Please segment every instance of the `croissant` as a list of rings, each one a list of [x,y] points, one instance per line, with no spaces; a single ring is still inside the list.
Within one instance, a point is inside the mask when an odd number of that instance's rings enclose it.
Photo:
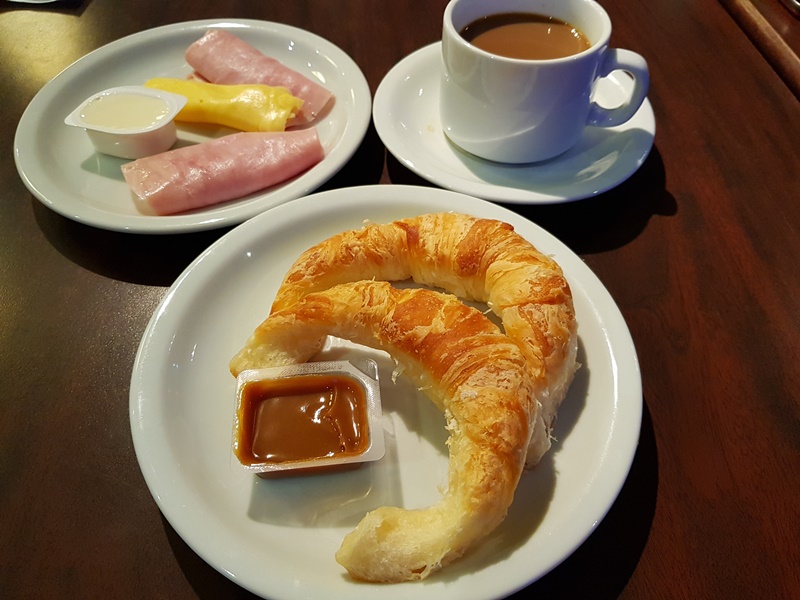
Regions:
[[[440,503],[425,509],[406,510],[398,507],[382,507],[368,513],[345,538],[335,558],[354,578],[375,582],[395,582],[421,579],[458,557],[473,543],[488,534],[503,521],[522,472],[536,404],[532,401],[532,385],[521,350],[484,315],[450,295],[424,289],[397,290],[387,282],[359,282],[340,285],[308,295],[286,308],[274,311],[257,329],[229,365],[234,376],[246,369],[285,365],[305,361],[316,352],[327,334],[390,352],[404,372],[444,413],[449,434],[449,483]]]
[[[577,329],[570,288],[559,265],[552,259],[542,254],[507,223],[455,213],[435,213],[401,220],[386,224],[369,224],[360,229],[340,233],[305,251],[288,271],[276,296],[272,309],[278,311],[292,304],[306,294],[345,282],[369,279],[399,281],[411,278],[418,283],[443,289],[466,300],[485,302],[501,321],[507,335],[519,345],[525,355],[535,387],[534,394],[540,405],[527,455],[526,466],[531,469],[551,447],[551,435],[558,408],[566,394],[576,369]]]

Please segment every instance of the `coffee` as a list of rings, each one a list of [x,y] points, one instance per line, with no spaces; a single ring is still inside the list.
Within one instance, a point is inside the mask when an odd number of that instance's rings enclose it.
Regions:
[[[530,60],[542,60],[567,57],[581,52],[589,48],[591,44],[585,35],[568,23],[552,17],[530,13],[502,13],[483,17],[469,24],[459,32],[463,38],[475,46],[489,53],[510,58]]]

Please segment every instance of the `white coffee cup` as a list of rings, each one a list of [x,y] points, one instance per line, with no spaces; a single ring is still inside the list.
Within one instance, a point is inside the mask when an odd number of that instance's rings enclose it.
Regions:
[[[610,18],[602,7],[593,0],[451,0],[444,12],[442,44],[443,63],[440,93],[440,115],[444,132],[453,143],[467,152],[488,160],[506,163],[527,163],[545,160],[562,154],[578,142],[586,126],[611,127],[624,123],[634,115],[646,97],[649,81],[648,67],[644,58],[632,51],[608,47],[612,29]],[[490,54],[466,41],[459,33],[465,26],[486,15],[518,12],[531,13],[554,17],[570,24],[586,36],[591,46],[580,53],[563,58],[540,60],[522,60]],[[634,80],[630,98],[620,106],[609,108],[598,105],[591,95],[599,80],[618,70],[626,71]]]

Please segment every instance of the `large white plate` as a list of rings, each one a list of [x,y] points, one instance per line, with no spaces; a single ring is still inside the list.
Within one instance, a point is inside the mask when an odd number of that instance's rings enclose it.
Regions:
[[[227,233],[189,266],[168,292],[145,331],[133,369],[130,396],[130,417],[134,444],[143,475],[162,512],[182,538],[206,561],[243,587],[272,600],[309,598],[344,599],[482,599],[503,597],[545,574],[570,554],[604,517],[626,478],[638,439],[642,405],[640,376],[634,346],[622,316],[605,288],[579,257],[539,227],[512,212],[485,201],[444,190],[401,186],[369,186],[318,193],[271,209]],[[230,448],[235,384],[226,364],[265,316],[284,273],[303,250],[339,231],[360,227],[365,219],[382,222],[432,211],[457,211],[504,220],[562,264],[575,296],[582,366],[561,411],[556,432],[558,442],[537,469],[524,475],[506,521],[470,554],[421,583],[377,586],[353,583],[333,558],[338,546],[367,510],[386,504],[418,508],[436,503],[446,479],[447,457],[443,416],[401,378],[391,384],[391,360],[374,352],[380,361],[387,453],[383,460],[354,472],[280,481],[262,481],[245,472],[232,457]]]
[[[309,32],[282,24],[252,20],[218,19],[173,24],[141,32],[105,45],[73,63],[43,87],[27,107],[19,123],[15,138],[15,160],[22,179],[32,194],[50,208],[68,218],[104,229],[142,233],[170,233],[194,231],[235,225],[267,209],[313,191],[335,174],[350,158],[362,141],[370,121],[371,93],[363,73],[349,56],[330,42]],[[227,29],[263,52],[324,85],[336,95],[332,109],[315,122],[326,155],[323,161],[305,173],[289,181],[239,200],[185,214],[170,216],[143,215],[136,208],[120,170],[124,160],[96,153],[83,130],[63,125],[65,116],[91,94],[114,86],[140,84],[153,77],[186,77],[191,71],[184,58],[185,50],[210,27]],[[208,130],[180,126],[179,143],[203,141],[209,137]]]
[[[459,149],[444,135],[439,116],[439,80],[441,68],[441,43],[434,43],[413,53],[399,62],[384,78],[376,91],[373,107],[373,117],[378,134],[390,152],[408,168],[427,180],[445,188],[499,202],[527,204],[551,204],[579,200],[607,191],[625,180],[642,165],[652,148],[655,132],[655,121],[651,105],[647,98],[631,120],[617,127],[609,128],[587,127],[583,137],[573,148],[556,158],[538,163],[509,165],[483,160]],[[613,74],[610,78],[601,79],[594,93],[599,104],[612,107],[620,104],[627,98],[632,82],[628,76]]]

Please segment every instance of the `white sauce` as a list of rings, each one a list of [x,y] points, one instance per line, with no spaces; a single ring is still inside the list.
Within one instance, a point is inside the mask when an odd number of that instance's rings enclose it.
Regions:
[[[168,104],[160,98],[141,94],[119,92],[119,93],[104,94],[94,99],[83,108],[80,115],[86,125],[114,129],[142,129],[151,126],[168,117],[170,112]]]

